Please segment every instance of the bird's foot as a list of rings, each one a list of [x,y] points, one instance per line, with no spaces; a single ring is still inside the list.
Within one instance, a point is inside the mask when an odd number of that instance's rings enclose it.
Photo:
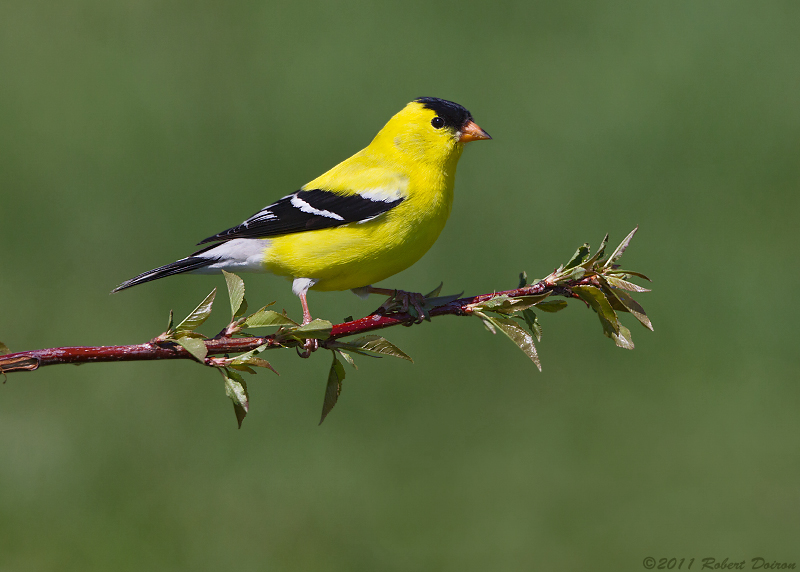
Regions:
[[[383,313],[394,311],[416,314],[416,318],[415,323],[420,323],[425,320],[430,320],[428,314],[424,308],[425,302],[425,295],[419,293],[400,290],[395,290],[385,302],[380,306],[379,311]]]
[[[311,354],[319,348],[319,340],[312,338],[307,338],[302,346],[297,346],[296,348],[298,355],[302,358],[309,358]]]

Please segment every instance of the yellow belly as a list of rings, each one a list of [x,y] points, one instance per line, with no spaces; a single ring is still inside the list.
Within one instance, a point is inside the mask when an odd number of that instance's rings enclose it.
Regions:
[[[452,195],[444,192],[434,204],[426,205],[420,210],[413,199],[405,201],[392,210],[366,223],[352,223],[339,227],[291,234],[272,238],[265,254],[264,264],[267,271],[290,278],[310,278],[317,281],[312,290],[345,290],[373,284],[391,276],[411,266],[434,244],[444,226],[449,214]]]

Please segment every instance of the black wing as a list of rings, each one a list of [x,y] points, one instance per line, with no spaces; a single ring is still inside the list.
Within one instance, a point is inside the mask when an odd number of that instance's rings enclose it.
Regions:
[[[403,198],[384,200],[356,195],[345,196],[321,189],[299,191],[285,197],[266,207],[239,225],[203,240],[199,244],[216,241],[225,241],[237,238],[264,238],[272,236],[334,227],[352,223],[365,222],[390,210],[402,202]]]

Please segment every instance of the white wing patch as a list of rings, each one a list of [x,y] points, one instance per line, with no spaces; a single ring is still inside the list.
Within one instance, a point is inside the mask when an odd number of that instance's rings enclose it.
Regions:
[[[399,188],[375,188],[363,190],[358,193],[363,198],[378,202],[392,202],[404,197],[404,192],[403,194]]]
[[[367,199],[378,202],[392,202],[406,197],[409,184],[408,178],[404,176],[399,176],[389,184],[384,184],[378,187],[369,188],[359,191],[360,196]]]
[[[336,220],[343,221],[343,217],[333,212],[326,210],[317,209],[296,195],[293,195],[290,201],[292,206],[306,213],[329,218]]]

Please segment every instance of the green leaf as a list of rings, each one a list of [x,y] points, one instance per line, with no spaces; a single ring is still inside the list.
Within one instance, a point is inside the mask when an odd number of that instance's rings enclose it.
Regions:
[[[205,335],[195,331],[186,331],[180,333],[180,338],[194,338],[203,340],[207,339]],[[175,341],[177,338],[177,336],[171,336],[166,338],[169,341]]]
[[[475,307],[480,307],[481,309],[495,311],[499,309],[510,309],[515,304],[519,302],[521,298],[513,298],[505,294],[497,295],[478,303]]]
[[[172,331],[173,329],[174,321],[174,317],[173,310],[170,310],[169,316],[168,325],[166,332],[168,333]]]
[[[535,304],[535,308],[539,310],[551,313],[557,312],[566,308],[568,304],[566,300],[546,300]]]
[[[605,335],[616,340],[615,336],[619,336],[621,325],[617,316],[606,296],[598,287],[585,285],[572,287],[571,290],[582,299],[589,303],[596,312],[601,322]]]
[[[579,247],[568,263],[564,266],[563,270],[567,270],[580,265],[585,261],[588,256],[590,252],[590,248],[588,243],[584,243],[583,245]]]
[[[613,307],[615,300],[623,308],[616,308],[630,313],[645,327],[653,332],[653,327],[642,306],[626,292],[623,290],[607,287],[607,292],[613,298],[611,301]]]
[[[4,343],[0,342],[0,355],[4,355],[9,354],[12,352],[10,350]]]
[[[497,334],[496,329],[493,323],[487,315],[479,311],[474,311],[474,315],[478,316],[481,319],[484,326],[491,334]]]
[[[608,242],[608,233],[604,237],[598,250],[594,255],[583,263],[582,266],[587,269],[591,268],[593,264],[597,261],[602,258],[606,246]]]
[[[344,351],[340,349],[336,349],[336,352],[346,361],[350,364],[353,368],[358,369],[356,365],[352,356]]]
[[[604,279],[612,286],[622,289],[635,292],[641,293],[646,292],[650,292],[651,290],[638,285],[616,277],[614,276],[604,276]]]
[[[249,410],[249,398],[246,383],[240,374],[229,369],[223,368],[219,368],[225,380],[225,388],[226,394],[231,400],[233,404],[239,428],[241,428],[242,423]]]
[[[629,245],[633,237],[638,230],[638,224],[627,236],[613,252],[604,265],[605,268],[612,266],[623,254]]]
[[[513,319],[501,316],[494,316],[484,315],[486,320],[492,323],[496,328],[500,330],[512,341],[536,364],[537,368],[541,371],[541,364],[537,353],[532,335],[527,332]]]
[[[641,273],[627,270],[616,269],[612,270],[603,272],[604,276],[612,275],[619,276],[625,276],[627,275],[636,276],[651,282],[651,280],[645,275]]]
[[[241,371],[246,372],[252,374],[256,374],[256,371],[251,368],[247,365],[241,363],[235,364],[231,363],[229,367],[238,371]]]
[[[603,255],[606,245],[607,247],[609,236],[607,232],[606,234],[601,242],[601,244],[596,255],[598,258]]]
[[[429,298],[425,298],[423,302],[423,309],[431,309],[437,307],[446,305],[460,298],[464,294],[463,292],[453,295],[448,295],[439,297]]]
[[[354,352],[366,355],[370,354],[380,356],[386,355],[396,357],[410,361],[413,363],[413,359],[393,344],[381,336],[373,335],[367,335],[356,339],[345,342],[338,342],[335,347],[347,349]]]
[[[258,367],[269,369],[278,375],[279,374],[268,361],[261,358],[255,357],[251,357],[245,362],[249,365],[252,365]]]
[[[611,334],[611,336],[618,347],[625,349],[634,350],[634,344],[632,340],[631,332],[624,326],[620,324],[619,327],[619,332]]]
[[[171,340],[173,341],[181,346],[185,349],[200,362],[203,363],[207,355],[207,348],[205,342],[201,339],[190,337],[184,337],[186,336]]]
[[[438,296],[441,291],[443,287],[443,282],[439,282],[441,283],[433,290],[424,296],[424,298],[434,298]]]
[[[585,276],[586,270],[582,267],[575,267],[569,275],[569,279],[577,281],[581,280]]]
[[[319,424],[321,425],[326,417],[336,404],[340,395],[342,386],[342,382],[345,377],[345,373],[344,368],[338,360],[336,356],[336,352],[332,352],[333,358],[333,362],[330,369],[325,394],[321,418]]]
[[[252,357],[255,356],[264,351],[270,346],[270,343],[265,343],[250,351],[243,353],[239,355],[234,358],[233,363],[246,363],[247,360]]]
[[[283,314],[270,310],[268,310],[264,307],[248,317],[242,324],[242,328],[255,328],[262,327],[285,326],[297,326],[298,324]]]
[[[205,322],[211,312],[216,292],[215,287],[210,294],[181,322],[177,326],[170,337],[173,339],[181,337],[187,332],[193,331]]]
[[[522,288],[526,286],[528,282],[527,273],[524,271],[520,273],[519,278],[519,283],[518,288]]]
[[[241,308],[244,301],[245,287],[243,280],[238,275],[222,270],[222,272],[225,278],[231,305],[232,319],[235,319],[244,314],[246,310],[246,304],[243,312]]]
[[[309,323],[294,329],[290,332],[292,335],[302,339],[314,338],[315,339],[327,339],[330,335],[333,326],[332,323],[326,320],[318,319],[314,319]]]
[[[522,315],[526,322],[531,332],[536,338],[537,341],[541,342],[542,332],[542,328],[535,313],[531,309],[526,309],[522,311]]]
[[[261,358],[255,357],[258,354],[266,350],[270,346],[269,342],[254,349],[239,355],[234,358],[231,363],[234,365],[243,364],[266,368],[271,370],[277,374],[278,372],[271,366],[269,362]]]
[[[468,305],[470,308],[476,311],[489,310],[495,311],[495,309],[504,305],[510,305],[506,303],[512,298],[505,294],[497,295],[483,301]]]
[[[246,314],[246,313],[248,309],[248,304],[246,298],[243,297],[242,300],[241,304],[239,307],[238,311],[234,314],[233,318],[234,320],[239,319]]]
[[[510,300],[511,309],[515,311],[526,309],[541,303],[553,292],[549,291],[541,294],[531,295],[516,296]]]
[[[542,294],[511,297],[505,294],[496,296],[484,301],[467,306],[473,311],[489,311],[510,314],[529,308],[543,301],[549,296],[551,292],[547,292]]]

